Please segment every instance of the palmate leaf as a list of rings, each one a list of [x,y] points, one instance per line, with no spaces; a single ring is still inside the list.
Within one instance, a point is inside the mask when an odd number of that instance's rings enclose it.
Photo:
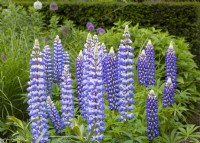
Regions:
[[[163,141],[163,143],[178,143],[180,141],[180,137],[178,135],[177,137],[177,132],[176,134],[177,130],[173,130],[170,135],[167,135],[165,134],[162,139]]]

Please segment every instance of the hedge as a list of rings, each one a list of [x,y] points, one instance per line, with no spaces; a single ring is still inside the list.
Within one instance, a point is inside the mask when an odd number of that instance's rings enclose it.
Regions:
[[[131,21],[133,25],[139,23],[141,27],[153,27],[161,29],[164,31],[168,30],[170,34],[177,36],[185,37],[187,41],[191,44],[191,52],[196,55],[195,60],[200,68],[200,3],[196,2],[162,3],[104,3],[96,2],[98,3],[92,2],[94,3],[66,3],[58,4],[59,8],[57,12],[53,12],[49,10],[49,5],[45,3],[41,12],[43,12],[47,21],[56,13],[60,17],[61,23],[66,19],[72,20],[79,28],[83,29],[88,21],[92,21],[96,26],[100,26],[106,29],[110,28],[113,24],[121,19],[121,21]],[[34,3],[24,3],[25,6],[29,5]]]

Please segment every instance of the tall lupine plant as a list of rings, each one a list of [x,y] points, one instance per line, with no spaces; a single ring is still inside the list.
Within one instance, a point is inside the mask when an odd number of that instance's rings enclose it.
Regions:
[[[89,61],[91,64],[89,66],[89,72],[88,77],[89,75],[89,79],[88,84],[89,82],[88,91],[88,108],[87,112],[88,126],[88,130],[92,135],[92,139],[93,141],[97,140],[102,140],[104,137],[105,136],[101,133],[104,132],[104,115],[105,117],[104,110],[104,93],[103,78],[102,67],[102,63],[99,58],[98,47],[99,49],[98,45],[95,45],[94,52],[91,56],[92,56],[89,60]]]
[[[87,102],[88,98],[87,99],[88,93],[88,82],[89,78],[88,73],[89,75],[89,69],[90,63],[89,61],[91,57],[90,55],[93,51],[94,49],[93,45],[93,41],[90,32],[87,36],[86,43],[84,44],[83,55],[83,68],[82,83],[82,93],[83,101],[82,99],[83,106],[82,111],[81,113],[82,117],[86,119],[87,115],[87,104],[88,106]]]
[[[83,100],[84,98],[82,94],[83,82],[82,84],[83,70],[83,54],[81,50],[76,60],[76,73],[77,89],[78,99],[80,110],[83,111],[84,109]]]
[[[171,79],[169,76],[168,79],[164,87],[163,96],[163,107],[172,106],[174,102],[174,94],[175,90]]]
[[[64,64],[63,66],[63,48],[61,43],[61,39],[60,41],[59,36],[55,36],[57,37],[55,38],[53,46],[54,46],[54,82],[56,83],[60,83],[61,81],[62,73]]]
[[[105,70],[106,76],[105,80],[106,86],[106,90],[108,94],[108,103],[110,110],[117,110],[117,106],[116,105],[117,101],[118,87],[118,77],[115,76],[117,76],[116,72],[117,64],[117,59],[115,54],[114,51],[113,47],[111,47],[110,51],[106,57],[105,60]]]
[[[147,84],[149,83],[146,83],[147,79],[148,72],[147,69],[147,60],[145,52],[145,50],[142,50],[142,51],[138,58],[138,83],[142,85],[143,84],[147,86],[149,86]]]
[[[28,99],[28,103],[29,107],[28,107],[31,124],[29,125],[31,126],[32,140],[33,143],[45,143],[49,142],[48,136],[48,129],[47,122],[48,124],[47,115],[47,103],[46,105],[47,94],[46,90],[47,90],[46,86],[46,82],[45,79],[46,79],[44,62],[43,61],[41,55],[42,57],[42,53],[40,51],[39,44],[38,40],[35,40],[35,42],[31,56],[30,65],[31,65],[30,70],[30,81],[28,82],[29,86],[27,90],[29,92],[27,96],[29,100]]]
[[[134,56],[132,52],[133,52],[134,49],[131,47],[132,43],[127,25],[126,24],[125,30],[123,36],[123,40],[121,40],[118,53],[118,65],[119,91],[118,95],[119,99],[117,104],[120,115],[119,119],[124,122],[128,120],[126,119],[130,119],[133,118],[134,114],[130,112],[133,110],[133,105],[134,101],[133,99],[134,95],[133,91],[134,89],[133,82],[134,84],[133,76],[134,76],[133,72],[134,68],[133,66],[134,62],[133,60]]]
[[[155,85],[155,54],[154,47],[152,45],[151,40],[149,40],[145,48],[145,52],[147,61],[147,74],[148,72],[147,77],[145,82],[146,84],[146,86]]]
[[[44,63],[46,78],[47,94],[49,96],[52,98],[52,86],[53,78],[52,80],[53,74],[53,69],[52,54],[51,49],[48,45],[44,47],[42,55],[42,59]]]
[[[173,47],[173,43],[171,42],[166,54],[166,60],[165,58],[166,62],[166,82],[170,76],[171,79],[174,87],[175,89],[177,86],[176,82],[177,78],[176,80],[177,72],[176,57],[176,55]]]
[[[63,128],[63,126],[60,115],[59,114],[58,110],[57,110],[55,105],[51,99],[49,95],[47,98],[47,108],[48,114],[53,125],[54,129],[55,129],[57,134],[61,133],[61,132]]]
[[[158,111],[158,97],[157,99],[156,95],[152,89],[148,95],[146,102],[146,111],[147,127],[147,135],[150,141],[151,140],[152,140],[159,135],[159,129],[158,114],[157,115]]]
[[[71,78],[71,74],[70,74],[68,65],[66,65],[65,64],[64,69],[62,76],[62,81],[60,85],[61,85],[61,100],[60,102],[62,105],[61,109],[62,113],[61,118],[62,116],[62,121],[65,127],[66,126],[72,126],[72,120],[74,117],[74,104],[73,89],[72,82],[73,82]]]

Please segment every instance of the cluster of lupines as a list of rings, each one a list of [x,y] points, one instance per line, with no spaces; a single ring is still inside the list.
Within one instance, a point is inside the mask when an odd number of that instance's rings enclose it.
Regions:
[[[42,58],[44,62],[44,63],[46,78],[47,94],[49,96],[52,98],[52,85],[53,79],[52,81],[53,71],[53,65],[52,58],[52,54],[51,50],[49,46],[45,46],[43,50],[43,53]]]
[[[100,60],[98,50],[99,46],[97,45],[95,45],[94,49],[94,53],[92,53],[90,58],[89,59],[89,64],[90,62],[89,68],[88,78],[89,76],[88,85],[88,98],[87,96],[88,104],[87,111],[88,131],[93,134],[92,136],[92,140],[102,140],[104,137],[102,133],[103,131],[104,133],[104,121],[103,123],[104,117],[104,97],[103,99],[104,93],[103,79],[102,68],[102,63]]]
[[[134,118],[132,117],[135,116],[131,113],[130,113],[133,109],[133,105],[134,101],[133,99],[134,95],[133,91],[134,89],[133,82],[134,84],[133,75],[134,75],[133,72],[134,67],[133,66],[134,61],[133,60],[134,56],[132,52],[134,50],[131,46],[132,42],[130,39],[130,35],[129,33],[128,26],[126,26],[125,29],[123,36],[123,40],[121,40],[118,53],[118,70],[119,86],[119,90],[118,97],[119,99],[117,103],[118,109],[119,113],[120,111],[120,115],[119,119],[124,122],[128,119]]]
[[[63,127],[63,126],[60,115],[59,116],[58,110],[57,110],[55,105],[51,99],[50,96],[47,96],[47,110],[51,121],[53,125],[55,130],[56,130],[56,133],[60,133],[62,131]]]
[[[106,86],[106,90],[108,94],[108,103],[110,110],[117,110],[117,106],[116,105],[117,101],[118,87],[118,78],[116,73],[117,63],[117,58],[114,52],[113,47],[111,47],[110,51],[107,55],[105,59],[105,71],[103,73],[105,72],[106,74],[105,80]]]
[[[138,58],[138,82],[139,84],[143,84],[147,86],[148,83],[146,83],[147,79],[148,72],[147,74],[148,70],[147,72],[147,60],[146,55],[144,50],[142,50],[142,51]]]
[[[146,102],[146,112],[147,128],[147,135],[150,140],[154,140],[152,139],[156,137],[159,135],[159,129],[158,116],[157,112],[158,114],[158,100],[153,90],[152,89],[148,95]]]
[[[62,105],[61,109],[62,113],[62,121],[65,127],[66,126],[72,126],[72,120],[74,117],[74,102],[73,91],[71,75],[69,71],[69,69],[67,65],[65,65],[62,77],[61,90],[61,101],[60,101]]]
[[[48,129],[47,122],[48,124],[47,117],[47,111],[46,107],[47,107],[46,101],[47,97],[46,86],[46,80],[45,82],[46,77],[45,72],[45,68],[44,64],[42,60],[42,54],[40,51],[39,44],[38,40],[35,40],[35,42],[31,56],[32,59],[30,61],[31,68],[30,69],[30,81],[28,82],[29,86],[27,90],[29,91],[29,94],[26,96],[30,99],[28,101],[29,107],[28,107],[31,124],[29,125],[31,126],[32,140],[33,143],[39,142],[41,143],[45,143],[49,141],[48,138]],[[41,137],[40,141],[37,140]]]
[[[153,85],[155,85],[155,54],[154,49],[150,40],[149,40],[144,50],[145,50],[146,57],[147,63],[146,68],[147,66],[147,70],[146,74],[147,72],[147,77],[145,83],[146,86]]]

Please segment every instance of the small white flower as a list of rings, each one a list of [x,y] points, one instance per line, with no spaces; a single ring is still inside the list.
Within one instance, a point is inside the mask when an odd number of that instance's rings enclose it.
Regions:
[[[42,8],[42,3],[38,0],[35,2],[34,3],[34,8],[37,9],[37,10]]]

